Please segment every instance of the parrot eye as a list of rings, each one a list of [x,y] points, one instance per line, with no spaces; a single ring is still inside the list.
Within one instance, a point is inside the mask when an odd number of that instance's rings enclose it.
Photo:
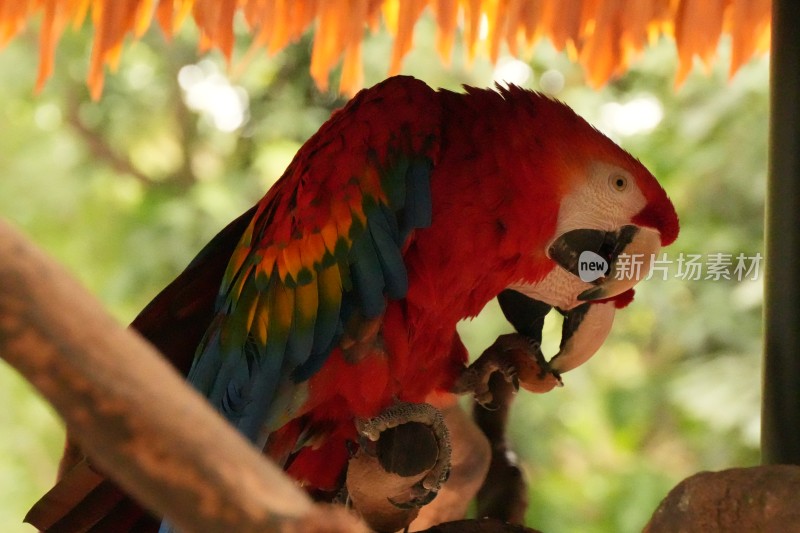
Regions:
[[[628,184],[628,180],[624,175],[614,174],[609,179],[609,183],[612,189],[618,192],[622,192],[627,188]]]

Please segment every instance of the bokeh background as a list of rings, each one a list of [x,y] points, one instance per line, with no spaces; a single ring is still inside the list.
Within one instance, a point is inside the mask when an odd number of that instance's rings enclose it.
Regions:
[[[673,84],[677,60],[673,43],[665,39],[649,49],[625,76],[598,90],[587,89],[581,69],[545,42],[537,46],[528,63],[502,56],[496,66],[478,58],[468,66],[457,46],[452,65],[443,66],[434,53],[433,22],[424,19],[416,28],[415,45],[402,70],[436,86],[456,89],[462,84],[485,86],[498,81],[513,82],[560,98],[643,161],[665,185],[683,222],[679,240],[667,250],[668,271],[638,286],[636,302],[619,314],[612,335],[592,361],[565,376],[565,387],[541,396],[520,392],[514,406],[510,436],[530,482],[529,525],[550,532],[639,532],[660,500],[675,483],[694,472],[758,463],[763,260],[758,274],[739,281],[734,271],[736,255],[761,256],[767,144],[768,59],[755,59],[729,80],[726,65],[730,44],[723,39],[715,68],[696,68],[680,89]],[[345,99],[332,93],[320,93],[309,79],[310,36],[270,58],[263,52],[229,66],[217,53],[197,54],[197,34],[188,26],[168,45],[157,30],[126,47],[118,73],[107,77],[103,99],[93,103],[84,84],[92,38],[88,30],[68,31],[57,52],[55,74],[40,94],[33,94],[38,56],[35,26],[0,52],[0,216],[12,222],[72,271],[124,324],[189,262],[195,253],[226,223],[254,203],[279,176],[297,149]],[[63,438],[62,422],[13,370],[0,361],[0,532],[32,532],[20,522],[28,507],[52,484]],[[492,302],[478,318],[461,324],[460,330],[474,357],[509,328]],[[705,267],[711,253],[731,254],[730,279],[685,279],[677,264],[681,254],[700,256]],[[392,42],[380,31],[365,40],[364,59],[367,86],[383,79]],[[557,351],[561,326],[555,317],[546,324],[544,350],[550,356]],[[237,57],[244,57],[249,38],[242,32]]]

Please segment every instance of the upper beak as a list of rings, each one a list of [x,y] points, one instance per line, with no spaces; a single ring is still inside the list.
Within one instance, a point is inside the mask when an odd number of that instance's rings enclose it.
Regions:
[[[660,234],[653,229],[631,225],[626,225],[614,231],[608,231],[589,229],[580,229],[567,232],[554,241],[548,249],[548,256],[563,268],[582,279],[595,285],[579,294],[577,298],[582,301],[597,300],[613,297],[629,289],[648,275],[653,260],[660,250],[661,244]]]

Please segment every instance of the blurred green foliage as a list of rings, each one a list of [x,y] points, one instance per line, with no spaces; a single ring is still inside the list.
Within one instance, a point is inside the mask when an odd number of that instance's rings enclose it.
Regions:
[[[0,216],[13,222],[72,271],[122,322],[126,322],[188,263],[195,252],[227,222],[258,200],[286,166],[297,149],[344,99],[317,91],[308,77],[309,38],[275,56],[260,55],[229,70],[218,55],[197,56],[193,31],[188,28],[168,46],[157,32],[127,47],[119,71],[107,77],[102,101],[91,102],[84,84],[89,52],[89,32],[68,33],[57,53],[56,73],[41,94],[33,95],[36,65],[35,34],[28,33],[0,52]],[[666,280],[656,277],[638,287],[636,302],[619,314],[612,337],[589,363],[565,376],[565,387],[542,396],[520,393],[514,407],[511,436],[530,481],[529,525],[550,532],[631,532],[640,530],[659,501],[677,481],[697,471],[757,463],[762,293],[760,280],[680,280],[674,263]],[[672,43],[662,42],[648,51],[623,78],[596,92],[585,87],[580,69],[542,43],[528,64],[502,60],[498,69],[479,59],[467,67],[458,48],[449,69],[434,60],[432,24],[423,20],[404,70],[435,86],[488,85],[499,71],[516,73],[523,85],[560,97],[640,158],[663,182],[682,219],[682,235],[667,255],[725,253],[763,254],[762,231],[766,161],[767,59],[755,60],[728,82],[724,67],[728,46],[721,46],[722,62],[708,76],[697,71],[679,91],[674,88],[675,55]],[[63,433],[55,415],[10,368],[2,364],[0,374],[0,531],[32,531],[19,523],[27,508],[52,484]],[[244,124],[233,131],[221,131],[210,112],[194,109],[183,75],[216,82],[239,99]],[[472,355],[478,355],[496,336],[509,330],[492,302],[480,316],[460,328]],[[367,85],[383,79],[391,43],[384,33],[367,39],[365,58]],[[654,116],[646,130],[631,131],[619,123],[620,110],[631,109],[627,117]],[[544,350],[549,356],[557,352],[560,326],[556,319],[547,321]],[[243,57],[247,39],[243,35],[237,57]]]

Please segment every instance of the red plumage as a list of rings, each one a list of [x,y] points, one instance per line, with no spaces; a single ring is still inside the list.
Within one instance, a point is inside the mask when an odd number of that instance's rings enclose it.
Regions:
[[[269,354],[276,335],[285,334],[289,340],[265,416],[270,434],[264,451],[285,466],[288,472],[311,489],[338,490],[356,434],[354,419],[372,417],[397,401],[419,403],[450,389],[466,365],[467,353],[454,328],[459,320],[477,315],[486,303],[508,287],[534,287],[536,295],[554,293],[552,305],[565,300],[579,305],[578,293],[590,286],[570,277],[564,290],[562,281],[549,282],[558,268],[547,249],[575,220],[588,221],[592,229],[611,231],[622,225],[639,225],[658,233],[664,246],[677,236],[678,219],[664,191],[642,165],[558,101],[515,87],[489,90],[466,88],[466,94],[433,90],[413,78],[397,77],[360,93],[330,120],[303,146],[283,176],[247,217],[238,220],[139,316],[134,324],[185,371],[187,360],[196,357],[190,380],[214,401],[218,384],[198,385],[216,377],[201,366],[232,358],[229,347],[252,342]],[[319,369],[313,367],[321,324],[332,317],[341,322]],[[51,505],[45,499],[28,518],[37,525],[57,522],[71,504]],[[384,215],[401,228],[396,250],[386,244],[375,221]],[[604,189],[606,167],[630,180],[630,189],[618,194]],[[386,305],[376,316],[370,316],[368,301],[377,288]],[[195,318],[193,334],[184,340],[172,325]],[[382,269],[364,274],[358,270],[371,261]],[[389,297],[394,283],[403,288],[407,287],[400,297]],[[618,297],[619,308],[630,300],[631,290]],[[310,347],[298,359],[295,346]],[[307,364],[310,376],[297,378]]]

